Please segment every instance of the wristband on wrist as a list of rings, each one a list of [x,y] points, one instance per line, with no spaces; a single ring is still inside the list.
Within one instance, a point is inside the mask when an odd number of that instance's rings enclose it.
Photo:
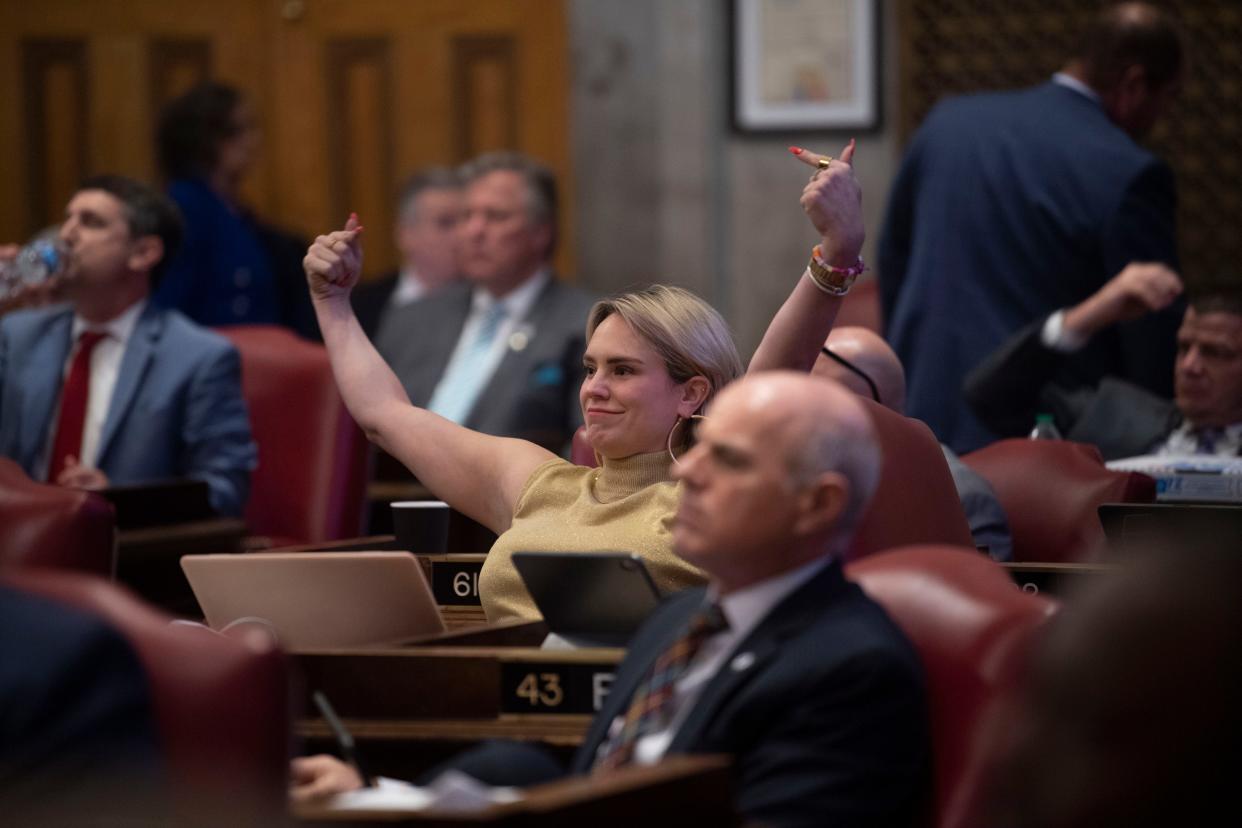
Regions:
[[[817,244],[813,249],[805,275],[824,293],[836,296],[845,296],[859,275],[867,270],[865,263],[860,255],[853,265],[844,268],[831,265],[824,261],[821,255],[820,248]]]

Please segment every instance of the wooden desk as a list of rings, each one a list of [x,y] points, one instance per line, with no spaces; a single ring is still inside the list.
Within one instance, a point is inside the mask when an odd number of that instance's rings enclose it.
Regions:
[[[373,772],[410,780],[478,741],[494,738],[541,742],[565,762],[571,757],[610,686],[615,666],[624,654],[621,650],[548,651],[528,646],[497,646],[490,641],[528,643],[541,639],[547,629],[539,622],[491,627],[447,635],[403,649],[301,652],[291,655],[306,695],[299,709],[315,711],[308,697],[315,689],[324,692],[351,731]],[[337,746],[326,723],[311,714],[295,723],[294,732],[304,743],[301,753],[336,752]]]
[[[455,741],[474,741],[487,738],[510,738],[542,741],[570,747],[579,743],[589,722],[605,698],[623,651],[618,649],[557,651],[526,647],[467,646],[452,641],[446,646],[420,646],[397,649],[308,651],[292,655],[309,691],[323,691],[356,738],[378,740],[448,739]],[[296,733],[308,738],[326,739],[332,734],[324,721],[316,718],[299,721]]]
[[[378,822],[427,826],[454,826],[477,824],[547,828],[579,828],[584,825],[603,828],[649,824],[657,819],[728,828],[740,823],[730,800],[731,780],[728,757],[715,756],[673,756],[652,767],[633,766],[599,776],[575,777],[528,789],[520,802],[494,806],[473,814],[449,814],[430,811],[416,812],[371,811],[367,812],[336,812],[310,806],[295,807],[294,814],[300,821],[313,824],[350,825],[371,825]]]

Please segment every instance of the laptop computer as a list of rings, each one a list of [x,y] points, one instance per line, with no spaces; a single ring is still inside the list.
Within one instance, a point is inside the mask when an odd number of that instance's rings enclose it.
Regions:
[[[1192,554],[1199,550],[1230,552],[1238,547],[1242,532],[1242,505],[1171,503],[1125,504],[1103,504],[1098,507],[1098,514],[1112,555],[1131,554],[1153,548],[1164,548],[1180,553]]]
[[[543,616],[551,634],[573,646],[586,647],[623,647],[641,624],[660,602],[661,595],[641,557],[631,553],[601,552],[591,553],[515,552],[512,559],[529,593]]]
[[[384,646],[443,631],[444,626],[422,569],[416,558],[408,552],[307,552],[193,555],[181,557],[181,565],[210,627],[219,630],[244,619],[271,627],[285,650]]]

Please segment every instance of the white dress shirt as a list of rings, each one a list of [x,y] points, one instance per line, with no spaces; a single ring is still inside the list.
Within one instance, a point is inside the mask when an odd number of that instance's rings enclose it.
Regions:
[[[1199,451],[1199,429],[1188,423],[1184,423],[1169,434],[1165,442],[1152,453],[1164,456],[1192,456],[1203,453]],[[1242,423],[1236,423],[1218,430],[1211,456],[1238,456],[1242,448]]]
[[[544,268],[499,300],[483,288],[472,291],[471,307],[451,356],[440,379],[452,376],[459,370],[458,363],[468,359],[479,330],[493,305],[502,304],[505,309],[505,318],[500,324],[487,352],[470,367],[470,372],[479,378],[479,388],[484,388],[510,347],[521,349],[532,334],[525,320],[540,293],[551,278],[551,272]],[[437,398],[434,390],[431,399],[433,403]],[[518,346],[518,336],[524,337]]]
[[[1102,103],[1099,94],[1084,82],[1073,76],[1062,72],[1058,72],[1053,75],[1052,81],[1057,84],[1072,90],[1097,103],[1098,104]]]
[[[403,268],[399,272],[395,288],[389,298],[389,308],[402,307],[416,301],[427,294],[427,286],[420,280],[412,269]]]
[[[718,602],[729,624],[729,629],[707,639],[691,661],[686,671],[676,683],[670,703],[672,710],[668,727],[639,738],[634,747],[633,760],[635,764],[652,764],[660,760],[705,687],[730,659],[735,670],[749,667],[748,654],[744,652],[734,653],[738,645],[787,597],[821,571],[832,560],[829,555],[795,569],[718,598],[713,589],[709,589],[705,602]],[[608,737],[601,745],[601,749],[612,741],[624,725],[625,711],[611,723]]]
[[[95,331],[108,334],[94,346],[90,362],[90,382],[79,464],[96,469],[102,431],[108,414],[122,359],[137,322],[147,304],[147,300],[143,299],[136,303],[105,324],[92,324],[75,314],[71,329],[72,346],[62,370],[62,388],[78,349],[78,341],[81,334],[87,331]],[[48,432],[42,460],[36,479],[46,479],[48,463],[58,423],[54,422]],[[58,400],[56,411],[60,412]]]

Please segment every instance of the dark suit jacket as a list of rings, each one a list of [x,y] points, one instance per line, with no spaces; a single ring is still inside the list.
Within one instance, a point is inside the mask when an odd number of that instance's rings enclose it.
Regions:
[[[393,271],[377,279],[360,284],[351,291],[350,299],[356,317],[366,335],[374,341],[378,332],[381,319],[391,296],[397,285],[398,272]]]
[[[520,329],[527,333],[525,346],[519,350],[509,347],[463,425],[483,433],[528,439],[555,451],[563,450],[582,421],[577,392],[581,384],[585,321],[593,299],[583,292],[553,279],[537,297]],[[450,285],[430,297],[390,312],[376,340],[377,349],[394,370],[415,405],[426,406],[453,353],[470,308],[472,286],[464,283]]]
[[[0,742],[0,810],[12,824],[105,824],[108,817],[131,811],[142,813],[157,803],[161,777],[146,676],[131,648],[120,636],[97,619],[63,605],[0,585]],[[158,811],[144,814],[151,820],[133,824],[158,824]],[[93,819],[79,822],[87,814]]]
[[[733,792],[740,813],[765,825],[783,826],[806,825],[863,826],[913,825],[930,787],[928,722],[922,668],[911,644],[878,605],[844,577],[835,561],[779,604],[738,647],[719,673],[707,684],[669,746],[668,753],[720,753],[734,756],[736,781]],[[573,761],[573,772],[588,772],[614,718],[623,714],[652,663],[682,631],[690,616],[704,602],[704,588],[681,592],[660,607],[633,638],[605,703]]]
[[[97,465],[114,484],[123,485],[183,477],[206,480],[212,505],[221,514],[240,515],[244,508],[257,456],[240,382],[240,360],[237,350],[226,339],[189,321],[179,313],[149,304],[138,319],[123,355],[108,413],[101,433]],[[0,323],[0,456],[11,457],[32,475],[45,448],[61,390],[63,368],[71,347],[72,310],[63,305],[9,314]]]
[[[1115,377],[1106,377],[1094,386],[1076,382],[1074,373],[1065,369],[1077,359],[1079,354],[1064,354],[1043,346],[1040,336],[1046,317],[1021,330],[966,377],[964,395],[978,417],[998,434],[1007,437],[1025,436],[1031,429],[1036,413],[1050,413],[1062,434],[1069,440],[1097,445],[1106,460],[1145,454],[1162,442],[1182,419],[1173,401]]]
[[[1085,299],[1132,260],[1163,261],[1176,268],[1174,179],[1170,169],[1110,122],[1100,106],[1075,91],[1050,82],[1027,90],[952,98],[937,105],[913,139],[894,184],[881,237],[878,263],[886,336],[902,360],[908,378],[907,415],[926,421],[941,440],[962,454],[996,438],[974,418],[958,392],[968,371],[1028,322]],[[1171,393],[1175,333],[1183,309],[1182,305],[1104,333],[1074,362],[1083,382],[1094,383],[1107,374],[1122,378],[1166,396]]]

